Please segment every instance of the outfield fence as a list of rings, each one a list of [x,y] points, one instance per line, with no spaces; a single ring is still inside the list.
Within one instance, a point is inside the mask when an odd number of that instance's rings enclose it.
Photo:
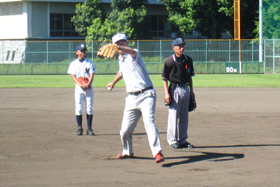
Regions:
[[[280,73],[280,39],[264,40],[263,62],[259,62],[259,40],[240,40],[241,50],[239,50],[239,41],[233,40],[186,40],[185,49],[185,53],[193,58],[195,73],[217,74],[230,73]],[[52,74],[61,75],[66,74],[69,64],[76,58],[75,51],[75,46],[85,41],[28,41],[15,40],[11,41],[0,41],[0,75],[21,75],[44,74]],[[128,42],[130,47],[139,49],[147,68],[148,72],[152,74],[161,74],[163,68],[164,60],[169,56],[173,54],[172,45],[172,40],[150,40],[148,41],[136,40]],[[107,42],[92,41],[86,43],[88,49],[87,53],[87,57],[93,61],[97,69],[97,74],[115,74],[118,70],[118,65],[117,58],[111,59],[101,59],[96,56],[98,49]],[[239,62],[239,53],[241,58]]]

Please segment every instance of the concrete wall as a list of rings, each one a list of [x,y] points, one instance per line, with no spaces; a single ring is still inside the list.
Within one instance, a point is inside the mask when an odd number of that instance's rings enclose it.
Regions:
[[[0,3],[0,24],[1,30],[0,35],[0,39],[27,39],[50,38],[50,19],[49,17],[51,13],[70,14],[74,14],[76,9],[76,3],[82,1],[48,1],[50,2],[42,1],[16,1],[4,2]],[[153,15],[167,15],[167,12],[164,6],[156,1],[151,0],[147,6],[148,14]],[[108,11],[111,9],[109,4],[111,1],[103,0],[104,10]]]
[[[68,14],[74,14],[76,9],[76,5],[75,3],[71,3],[51,2],[52,3],[44,2],[32,2],[32,38],[48,38],[50,32],[49,27],[50,25],[49,20],[50,22],[49,17],[51,13]]]
[[[69,14],[74,14],[76,9],[76,3],[50,3],[50,13],[54,13]]]
[[[4,41],[0,41],[0,64],[15,64],[22,63],[24,62],[24,58],[26,43],[26,41],[22,40],[13,40],[11,41],[8,40]],[[14,58],[12,58],[13,54],[14,52]],[[7,56],[8,54],[9,52],[9,56]]]
[[[0,24],[1,28],[0,37],[2,39],[13,39],[24,38],[28,37],[28,18],[29,20],[28,12],[30,9],[30,3],[16,2],[13,2],[9,3],[1,3],[0,6]]]
[[[46,2],[41,2],[38,1],[34,2],[14,2],[0,3],[0,24],[1,30],[0,35],[0,39],[15,39],[38,38],[49,38],[49,14],[51,13],[74,14],[76,9],[76,3],[51,2],[50,3]]]
[[[48,11],[48,3],[46,2],[32,2],[32,19],[31,23],[32,33],[32,37],[48,37],[49,35],[49,29],[48,22],[49,24],[48,18],[49,20]]]

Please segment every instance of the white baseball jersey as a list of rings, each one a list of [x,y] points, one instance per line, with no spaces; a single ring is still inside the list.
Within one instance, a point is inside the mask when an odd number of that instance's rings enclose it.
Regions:
[[[93,114],[93,106],[92,108],[93,102],[93,98],[94,96],[92,84],[91,82],[91,88],[86,90],[83,90],[77,83],[75,86],[75,114],[78,115],[82,115],[83,107],[85,102],[86,113],[89,114]],[[86,58],[82,61],[78,59],[77,59],[71,63],[68,69],[68,74],[75,74],[76,78],[81,77],[90,79],[90,74],[96,72],[96,69],[92,61]]]
[[[68,74],[75,74],[77,78],[81,77],[90,79],[90,74],[96,72],[96,69],[92,61],[86,58],[82,61],[81,61],[77,58],[75,61],[71,62],[71,63],[68,69]],[[83,92],[83,89],[79,86],[76,83],[75,87],[75,90],[78,92]],[[92,85],[91,86],[92,88]]]
[[[153,86],[153,85],[150,79],[140,53],[137,49],[134,49],[137,53],[136,59],[129,55],[126,54],[121,57],[120,55],[119,58],[119,70],[120,74],[123,78],[126,84],[126,91],[129,92],[133,92],[141,90],[148,87]]]

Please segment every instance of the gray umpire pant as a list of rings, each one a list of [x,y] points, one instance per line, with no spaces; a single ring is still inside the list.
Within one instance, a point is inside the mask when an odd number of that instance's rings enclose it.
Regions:
[[[174,93],[172,98],[172,102],[170,106],[169,107],[168,122],[167,131],[167,141],[170,145],[174,143],[178,143],[181,144],[185,143],[188,136],[187,132],[188,128],[188,110],[190,94],[188,86],[182,87],[176,86],[175,90],[174,88]]]

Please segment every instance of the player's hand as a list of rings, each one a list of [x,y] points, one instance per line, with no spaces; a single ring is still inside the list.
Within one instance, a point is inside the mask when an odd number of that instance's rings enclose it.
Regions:
[[[107,90],[111,90],[115,87],[114,86],[113,82],[112,82],[108,83],[108,85],[106,87]]]
[[[165,102],[168,106],[170,104],[171,100],[170,94],[165,94]]]
[[[86,88],[86,89],[90,89],[91,87],[89,83],[85,83],[84,81],[84,84]]]
[[[83,90],[87,90],[88,88],[89,87],[85,84],[81,85],[81,87]]]

